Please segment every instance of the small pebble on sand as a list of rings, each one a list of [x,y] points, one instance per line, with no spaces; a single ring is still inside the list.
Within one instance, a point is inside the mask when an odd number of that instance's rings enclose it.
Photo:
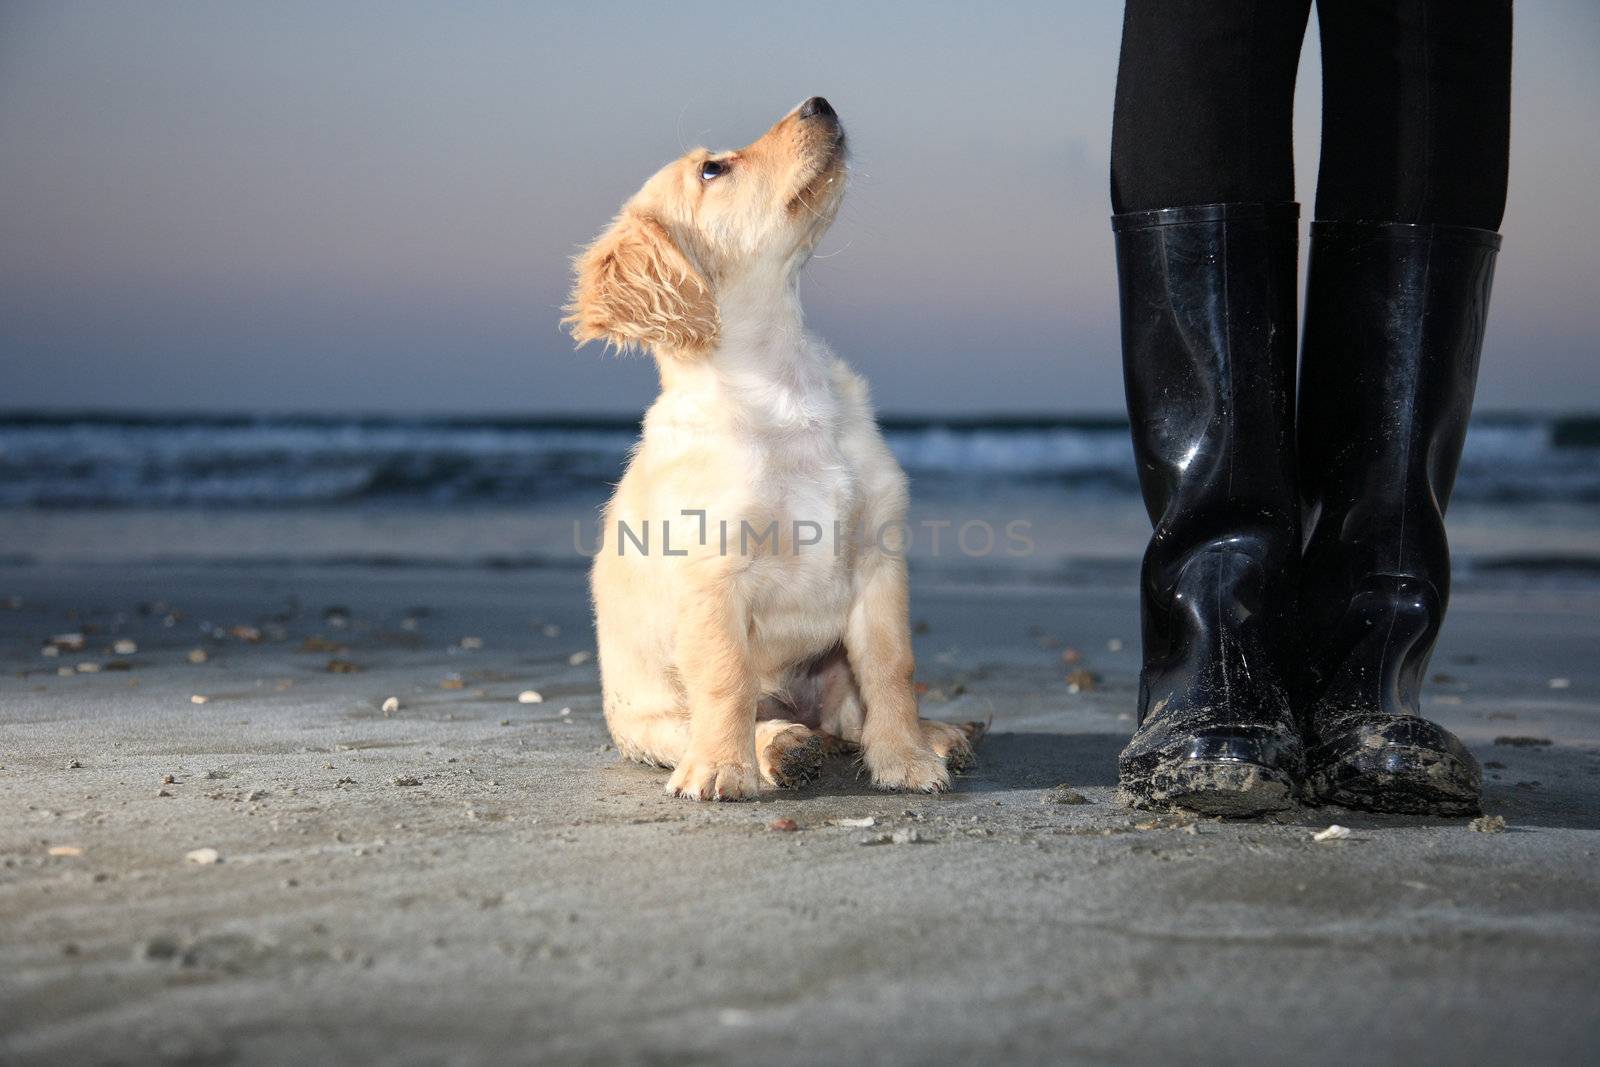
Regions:
[[[458,646],[465,651],[474,651],[483,649],[483,638],[475,636],[466,636],[461,638]]]
[[[1318,842],[1348,839],[1351,835],[1350,829],[1338,824],[1333,824],[1312,835],[1312,840]]]
[[[902,828],[894,830],[890,837],[891,844],[899,844],[920,843],[925,840],[919,830],[915,828]]]
[[[202,705],[207,703],[209,699],[206,695],[196,694],[190,697],[190,703],[197,705]]]
[[[464,688],[465,682],[459,675],[450,675],[441,681],[440,688],[447,690],[459,690]]]
[[[1098,686],[1098,676],[1085,668],[1078,668],[1068,673],[1066,680],[1069,693],[1076,693],[1093,691]]]
[[[1042,798],[1044,803],[1055,804],[1077,805],[1090,804],[1089,798],[1065,784],[1061,784],[1046,791]]]
[[[788,818],[779,818],[772,821],[768,824],[768,829],[777,832],[798,832],[799,826],[795,820]]]
[[[100,671],[101,667],[99,663],[91,661],[77,663],[76,667],[77,673],[96,673]]]
[[[151,960],[170,960],[178,957],[181,950],[175,939],[167,936],[158,936],[147,941],[142,947],[141,953],[144,959]]]
[[[127,639],[120,639],[113,644],[112,649],[114,655],[131,655],[138,652],[138,646],[133,640]]]
[[[81,857],[84,852],[83,848],[79,846],[67,845],[50,846],[47,851],[48,855],[54,857]]]
[[[188,652],[187,657],[188,662],[192,664],[202,664],[208,661],[209,656],[206,650],[201,648],[195,648]]]
[[[580,666],[589,661],[592,657],[592,653],[585,650],[581,650],[571,654],[568,658],[568,662],[570,666]]]
[[[186,862],[199,865],[214,865],[221,862],[221,855],[216,848],[205,847],[193,850],[187,853],[185,857]]]
[[[517,699],[520,704],[535,704],[543,702],[543,696],[538,691],[532,690],[526,690],[519,693]]]
[[[381,710],[385,715],[391,714],[399,710],[400,704],[398,698],[391,696],[382,701]]]
[[[868,828],[874,826],[876,823],[875,817],[870,817],[850,818],[844,818],[832,820],[834,825],[845,828]]]
[[[325,667],[328,672],[341,674],[358,673],[362,671],[362,667],[350,660],[337,658],[329,659]]]
[[[392,779],[392,785],[399,787],[413,787],[422,785],[420,779],[410,776],[400,776]]]
[[[299,647],[301,652],[312,653],[336,653],[345,651],[345,647],[337,642],[314,634],[305,638]]]
[[[1482,816],[1472,819],[1467,826],[1470,831],[1493,834],[1506,833],[1507,824],[1503,816],[1494,815],[1492,816]]]

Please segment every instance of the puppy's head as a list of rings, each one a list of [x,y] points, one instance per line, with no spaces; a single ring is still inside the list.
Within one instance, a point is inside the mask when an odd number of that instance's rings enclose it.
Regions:
[[[732,152],[695,149],[655,174],[625,206],[612,224],[576,260],[576,282],[564,321],[580,344],[597,339],[624,349],[639,347],[678,357],[694,357],[716,346],[721,325],[720,299],[730,293],[782,287],[804,261],[836,214],[844,186],[845,135],[836,113],[825,99],[813,97],[786,115],[753,144]]]

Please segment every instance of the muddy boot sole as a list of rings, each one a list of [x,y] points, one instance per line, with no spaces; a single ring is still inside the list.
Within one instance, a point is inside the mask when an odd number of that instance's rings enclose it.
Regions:
[[[1297,805],[1295,782],[1291,776],[1273,768],[1247,762],[1183,759],[1159,763],[1152,773],[1141,774],[1124,771],[1117,799],[1126,806],[1147,809],[1180,808],[1200,814],[1232,818],[1246,818],[1280,812]]]
[[[1379,813],[1465,817],[1481,814],[1480,777],[1476,770],[1451,755],[1430,749],[1391,744],[1363,749],[1336,762],[1318,767],[1307,781],[1312,795],[1322,803]]]

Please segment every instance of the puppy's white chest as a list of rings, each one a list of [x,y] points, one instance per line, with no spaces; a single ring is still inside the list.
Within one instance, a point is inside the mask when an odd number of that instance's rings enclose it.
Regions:
[[[780,535],[778,549],[753,562],[753,573],[763,592],[756,602],[753,621],[763,646],[763,658],[775,665],[787,664],[823,652],[841,638],[851,599],[852,530],[858,510],[859,478],[832,440],[792,440],[769,457],[765,493],[771,494]]]
[[[781,518],[785,551],[778,558],[789,562],[791,575],[817,581],[829,579],[848,562],[848,529],[858,508],[859,476],[834,441],[820,434],[786,441],[771,449],[766,467],[770,481],[765,488]]]

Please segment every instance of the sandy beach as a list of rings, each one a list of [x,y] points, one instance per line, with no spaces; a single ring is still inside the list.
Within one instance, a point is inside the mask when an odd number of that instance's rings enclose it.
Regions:
[[[1136,604],[1125,570],[1080,583],[914,580],[914,612],[925,715],[993,721],[977,767],[943,797],[878,795],[842,760],[816,786],[739,805],[698,805],[662,795],[663,772],[619,764],[602,727],[581,571],[244,563],[111,565],[40,561],[0,567],[0,1060],[11,1063],[846,1062],[1246,1062],[1575,1061],[1600,1054],[1593,988],[1600,937],[1600,592],[1550,580],[1464,583],[1436,659],[1427,710],[1466,738],[1487,768],[1486,808],[1506,829],[1311,808],[1271,822],[1227,823],[1128,812],[1111,804],[1115,754],[1129,732],[1137,669]],[[1333,822],[1351,830],[1342,840],[1312,839]]]
[[[0,1067],[731,1067],[1600,1065],[1600,212],[1598,2],[1503,2],[1284,5],[1120,3],[0,3]],[[847,635],[867,704],[907,711],[900,575],[853,551],[906,552],[920,715],[986,729],[947,793],[880,793],[842,742],[805,786],[726,804],[668,796],[669,770],[623,762],[605,726],[588,578],[596,553],[630,543],[642,559],[605,596],[607,680],[637,718],[629,750],[678,751],[651,715],[692,692],[694,756],[728,782],[727,718],[758,695],[803,717],[840,694],[829,647]],[[1404,709],[1445,601],[1420,710],[1460,736],[1483,767],[1482,815],[1411,818],[1297,803],[1257,820],[1131,809],[1118,796],[1197,797],[1183,779],[1226,784],[1235,812],[1290,802],[1293,744],[1273,680],[1289,681],[1324,780],[1332,751],[1387,754],[1371,785],[1441,811],[1471,808],[1471,767],[1413,721],[1383,747],[1355,686],[1399,675]],[[803,550],[809,558],[747,574],[698,557],[689,543],[730,556]],[[930,768],[904,747],[879,776],[927,783]],[[1120,792],[1117,765],[1142,712],[1152,717]],[[1141,594],[1151,623],[1151,681],[1141,702]]]

